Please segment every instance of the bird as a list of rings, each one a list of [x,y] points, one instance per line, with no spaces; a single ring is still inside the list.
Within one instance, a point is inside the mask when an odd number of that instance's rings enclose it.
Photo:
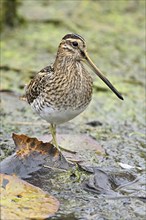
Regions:
[[[119,99],[123,100],[123,97],[111,83],[96,66],[93,62],[88,55],[87,50],[86,42],[84,38],[78,34],[70,33],[64,36],[59,44],[57,54],[54,63],[46,67],[39,71],[25,88],[25,96],[27,101],[35,112],[42,118],[47,121],[50,125],[50,132],[52,136],[52,144],[60,151],[56,137],[56,126],[63,123],[67,122],[71,120],[77,116],[85,110],[91,101],[92,95],[93,80],[91,75],[86,68],[86,63],[94,73],[116,94]]]

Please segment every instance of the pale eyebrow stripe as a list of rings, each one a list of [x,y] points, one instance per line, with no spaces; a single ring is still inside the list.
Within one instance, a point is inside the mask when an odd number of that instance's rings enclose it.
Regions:
[[[68,34],[63,37],[64,41],[66,39],[72,38],[70,39],[79,39],[84,42],[86,41],[79,35],[77,34]]]

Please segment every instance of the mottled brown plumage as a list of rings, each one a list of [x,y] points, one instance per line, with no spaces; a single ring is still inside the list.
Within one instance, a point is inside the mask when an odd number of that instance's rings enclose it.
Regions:
[[[56,133],[56,125],[68,121],[72,119],[85,110],[91,100],[92,92],[92,78],[88,72],[83,65],[83,61],[87,63],[93,70],[111,89],[119,98],[123,99],[121,95],[118,92],[112,85],[102,74],[93,63],[87,55],[86,46],[85,40],[80,36],[76,34],[66,34],[63,38],[58,48],[57,56],[53,65],[52,66],[48,66],[43,69],[32,79],[30,83],[26,88],[26,97],[28,102],[37,113],[43,118],[51,124],[51,131],[53,138],[54,144],[58,147],[55,135]]]

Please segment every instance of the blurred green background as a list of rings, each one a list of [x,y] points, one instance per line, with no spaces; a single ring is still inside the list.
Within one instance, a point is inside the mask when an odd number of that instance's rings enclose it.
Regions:
[[[121,92],[126,93],[127,88],[123,88],[123,84],[120,83],[124,80],[136,80],[136,83],[143,83],[144,77],[144,20],[145,1],[141,0],[137,1],[138,0],[83,0],[85,1],[77,0],[73,1],[61,0],[57,1],[57,0],[2,0],[1,27],[2,31],[1,52],[2,85],[2,89],[9,89],[21,92],[24,84],[28,83],[29,79],[33,72],[37,72],[54,60],[57,49],[61,39],[64,35],[71,32],[80,34],[82,36],[86,39],[89,54],[98,67],[120,88]]]

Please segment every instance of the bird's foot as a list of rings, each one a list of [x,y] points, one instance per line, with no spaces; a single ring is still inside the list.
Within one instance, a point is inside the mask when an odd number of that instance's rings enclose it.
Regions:
[[[78,153],[77,152],[63,147],[62,146],[58,147],[63,151],[74,154]]]

